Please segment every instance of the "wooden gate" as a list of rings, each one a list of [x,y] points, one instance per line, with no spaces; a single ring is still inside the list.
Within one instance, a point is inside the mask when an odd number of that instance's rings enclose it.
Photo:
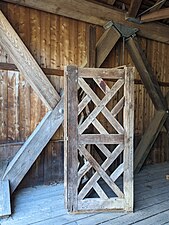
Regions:
[[[78,68],[74,66],[69,66],[65,68],[65,82],[64,86],[65,94],[64,130],[65,134],[64,142],[65,146],[65,200],[65,204],[69,212],[106,210],[120,210],[133,211],[133,133],[134,101],[133,93],[134,85],[133,78],[134,68],[121,67],[110,69],[82,68]]]

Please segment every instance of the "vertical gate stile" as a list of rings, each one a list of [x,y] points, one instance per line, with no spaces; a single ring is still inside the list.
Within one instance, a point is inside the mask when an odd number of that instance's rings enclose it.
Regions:
[[[78,188],[77,179],[78,155],[77,151],[78,134],[77,136],[78,118],[78,113],[77,115],[78,107],[77,89],[78,77],[78,70],[76,66],[68,66],[65,70],[65,114],[67,121],[65,128],[65,140],[66,144],[65,151],[65,167],[70,168],[69,171],[66,168],[65,172],[65,183],[66,181],[65,190],[65,199],[67,202],[66,204],[68,211],[77,211],[77,186]]]
[[[125,98],[124,115],[124,166],[124,185],[125,205],[125,210],[128,211],[133,211],[134,195],[134,187],[133,166],[133,143],[134,123],[134,68],[127,68],[126,66],[125,71],[125,79],[124,94]]]

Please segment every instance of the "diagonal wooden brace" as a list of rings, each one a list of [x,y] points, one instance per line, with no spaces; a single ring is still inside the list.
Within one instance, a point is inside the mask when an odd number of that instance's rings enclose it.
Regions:
[[[131,37],[126,41],[128,50],[133,61],[139,73],[143,83],[156,109],[155,115],[142,138],[135,152],[135,172],[139,172],[153,145],[161,129],[164,124],[168,132],[169,132],[169,120],[167,112],[168,106],[167,104],[168,100],[169,92],[166,97],[166,99],[163,95],[157,80],[153,73],[151,66],[148,63],[144,53],[143,52],[136,38]]]
[[[38,96],[49,110],[53,109],[56,105],[60,98],[59,94],[57,92],[54,88],[33,57],[22,41],[18,35],[12,27],[1,11],[0,12],[0,43],[9,54],[18,68],[22,73],[24,77],[28,82]]]
[[[15,156],[9,164],[3,176],[3,180],[9,180],[10,182],[11,192],[13,193],[16,188],[35,161],[46,145],[60,126],[63,121],[63,96],[60,101],[57,105],[54,110],[48,112],[39,124],[31,135],[24,144],[19,150]]]
[[[135,66],[139,73],[143,83],[154,105],[157,111],[158,110],[166,111],[168,107],[167,108],[167,103],[161,91],[160,87],[156,78],[153,73],[152,69],[147,60],[145,55],[138,42],[136,36],[135,38],[131,37],[130,38],[126,40],[127,48],[131,57],[132,61],[133,61]]]
[[[135,172],[138,173],[143,165],[151,149],[163,126],[165,124],[166,127],[168,123],[166,122],[169,118],[168,117],[168,110],[167,112],[163,111],[156,111],[154,117],[149,125],[146,130],[139,144],[136,149],[135,154],[135,160],[134,164]],[[166,96],[166,100],[169,105],[169,91]]]
[[[96,67],[100,67],[101,65],[104,61],[115,45],[121,36],[121,35],[115,27],[112,26],[106,30],[105,31],[99,40],[96,45]]]
[[[138,173],[143,165],[153,145],[161,130],[168,116],[166,112],[162,111],[156,111],[155,114],[154,118],[153,118],[145,132],[141,140],[136,149],[135,153],[135,157],[134,168],[136,173]]]

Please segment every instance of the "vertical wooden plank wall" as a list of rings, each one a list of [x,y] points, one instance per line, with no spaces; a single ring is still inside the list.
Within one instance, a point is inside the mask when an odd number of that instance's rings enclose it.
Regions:
[[[0,2],[0,7],[14,28],[20,36],[41,67],[54,68],[63,69],[65,65],[71,64],[75,64],[79,66],[85,65],[87,56],[88,36],[89,24],[59,16],[23,7]],[[46,109],[19,72],[4,71],[0,71],[0,144],[9,143],[24,142],[37,125],[45,113]],[[32,185],[34,180],[41,183],[51,181],[61,181],[63,178],[63,128],[61,128],[54,136],[34,165],[22,185]],[[169,72],[167,60],[169,56],[169,46],[161,43],[144,39],[140,39],[143,48],[147,54],[147,58],[153,67],[154,72],[161,82],[169,82]],[[142,84],[135,84],[135,143],[139,141],[147,126],[151,120],[154,114],[154,108],[148,95]],[[163,129],[153,148],[146,163],[162,162],[169,159],[168,140],[167,135]],[[114,67],[124,64],[132,66],[133,64],[126,49],[122,50],[122,41],[119,41],[116,46],[107,58],[106,62],[103,63],[102,67]],[[49,79],[59,93],[63,88],[63,77],[50,75]],[[8,147],[0,147],[0,158],[6,154],[12,158],[15,151]],[[13,62],[10,58],[0,46],[0,62]],[[96,27],[96,39],[99,39],[103,32],[103,28]],[[164,94],[169,90],[169,87],[161,87]],[[137,73],[135,79],[141,79]],[[105,120],[105,126],[109,127],[109,125]],[[9,152],[4,154],[4,151]],[[124,57],[124,63],[122,60]]]

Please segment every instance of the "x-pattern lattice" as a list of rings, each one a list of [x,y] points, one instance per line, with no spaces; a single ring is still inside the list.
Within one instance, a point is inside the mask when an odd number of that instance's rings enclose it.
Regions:
[[[110,88],[103,79],[99,78],[95,78],[93,79],[98,86],[103,92],[106,95],[101,99],[97,96],[91,88],[83,78],[79,78],[78,83],[86,95],[79,104],[78,109],[78,114],[80,114],[83,108],[84,109],[91,100],[96,106],[94,109],[83,123],[79,125],[78,129],[78,133],[81,134],[88,128],[91,122],[100,134],[104,134],[108,135],[109,134],[102,124],[98,121],[97,116],[101,111],[104,115],[119,134],[124,134],[124,129],[115,117],[123,107],[124,103],[124,95],[120,100],[113,108],[110,112],[106,107],[107,103],[111,100],[124,84],[124,79],[120,79],[116,81],[114,85]],[[109,177],[106,172],[109,167],[116,159],[122,152],[124,147],[123,144],[118,145],[112,153],[109,150],[104,144],[98,144],[97,146],[107,158],[100,166],[94,158],[94,157],[90,155],[89,151],[85,147],[85,145],[80,145],[79,148],[80,153],[85,157],[86,161],[78,172],[78,183],[79,185],[81,180],[89,170],[93,167],[96,171],[86,184],[81,190],[78,196],[79,199],[84,199],[88,192],[93,188],[101,199],[108,199],[108,197],[101,187],[97,182],[101,177],[114,192],[117,196],[122,198],[124,195],[117,185],[114,183],[118,177],[122,174],[123,170],[123,166],[120,165]]]
[[[86,94],[86,96],[79,105],[79,109],[78,112],[80,113],[82,109],[82,104],[84,109],[91,99],[96,106],[96,107],[84,122],[78,127],[79,134],[82,134],[91,123],[92,123],[99,132],[105,134],[103,133],[107,133],[106,131],[96,118],[101,111],[106,118],[116,130],[119,133],[123,133],[123,128],[119,122],[118,122],[113,114],[112,116],[112,112],[109,111],[106,106],[107,104],[117,92],[124,84],[124,79],[120,79],[113,85],[111,89],[107,86],[105,82],[101,79],[100,78],[100,83],[98,83],[99,81],[95,82],[99,85],[99,88],[103,82],[106,90],[104,98],[101,101],[99,98],[89,86],[82,77],[77,80],[80,86]],[[115,111],[116,109],[117,108],[113,108],[112,111]],[[118,105],[120,104],[122,103],[118,103]]]
[[[133,137],[131,132],[133,115],[133,103],[131,98],[133,89],[132,70],[126,68],[116,69],[88,69],[90,68],[79,69],[75,67],[68,68],[65,81],[66,95],[66,110],[67,122],[65,131],[66,137],[65,157],[67,166],[66,181],[66,203],[69,211],[111,209],[121,209],[132,210],[132,204],[133,200],[132,193],[132,153],[133,155],[132,141]],[[109,128],[106,128],[102,118],[109,122]],[[129,123],[131,123],[131,126],[129,130]],[[97,91],[93,87],[97,87]],[[76,94],[72,92],[76,90]],[[122,118],[121,122],[118,118]]]

